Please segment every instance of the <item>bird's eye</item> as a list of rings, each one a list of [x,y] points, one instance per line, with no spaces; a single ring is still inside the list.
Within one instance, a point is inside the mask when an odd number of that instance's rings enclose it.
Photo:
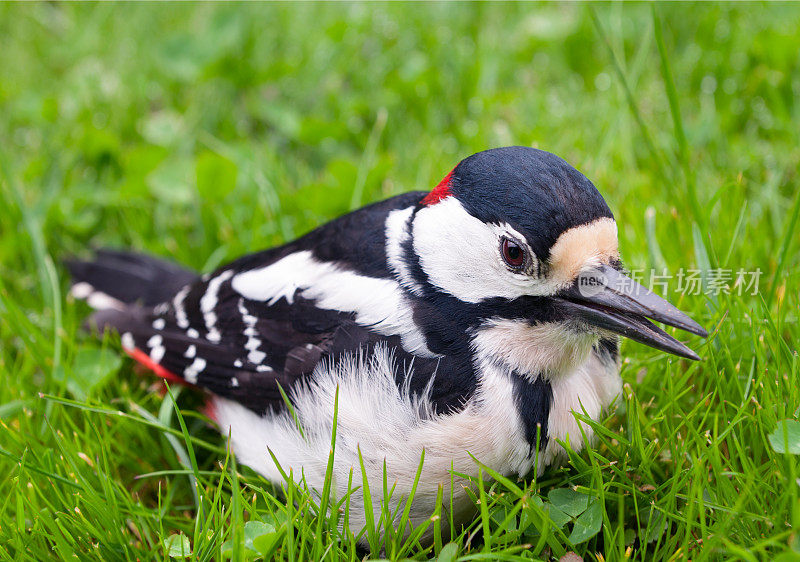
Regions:
[[[521,268],[523,266],[525,259],[525,253],[523,248],[516,242],[507,238],[503,238],[501,249],[503,258],[507,265],[512,268],[517,269]]]

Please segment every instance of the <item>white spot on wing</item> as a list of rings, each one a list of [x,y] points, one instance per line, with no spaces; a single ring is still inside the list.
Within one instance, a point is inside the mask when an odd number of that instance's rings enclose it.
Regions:
[[[153,321],[152,326],[154,329],[158,330],[162,330],[165,326],[165,320],[162,318],[157,318],[157,319]]]
[[[158,363],[162,360],[166,350],[164,346],[158,346],[152,348],[149,355],[151,359],[156,363]]]
[[[96,310],[104,310],[108,309],[121,310],[125,309],[125,303],[115,298],[97,290],[91,285],[84,281],[74,284],[70,289],[68,293],[77,299],[85,300],[87,304]]]
[[[185,368],[184,373],[184,377],[186,381],[192,384],[196,384],[198,376],[206,367],[206,361],[202,358],[198,357],[194,359],[192,364]]]
[[[176,318],[176,322],[179,328],[184,329],[189,328],[189,322],[183,304],[184,300],[188,294],[190,289],[190,285],[187,285],[178,292],[173,299],[173,306]]]
[[[239,368],[243,367],[241,366],[243,365],[241,360],[240,359],[236,359],[234,362],[234,367]]]
[[[191,338],[196,339],[199,337],[199,333],[196,329],[192,328],[189,328],[186,332],[187,336]]]
[[[95,291],[93,286],[86,282],[80,282],[73,285],[70,290],[70,294],[77,299],[85,299]]]
[[[266,353],[258,350],[262,342],[257,336],[258,332],[256,328],[257,318],[249,313],[244,303],[244,299],[240,298],[238,304],[238,310],[242,317],[242,321],[246,325],[243,334],[248,338],[244,345],[245,349],[249,350],[248,357],[248,361],[254,364],[260,364],[266,357]]]
[[[163,337],[159,334],[154,335],[148,340],[147,345],[150,349],[150,357],[155,363],[159,363],[163,357],[166,351],[163,345]]]
[[[248,361],[254,364],[260,364],[266,357],[266,353],[262,352],[264,351],[253,350],[248,353]]]
[[[89,295],[86,299],[88,305],[97,310],[105,310],[109,309],[118,310],[124,310],[126,306],[123,302],[99,291],[95,291]]]
[[[207,332],[206,339],[212,342],[219,342],[221,338],[221,334],[216,327],[217,316],[215,310],[218,303],[218,296],[219,290],[222,284],[233,276],[233,271],[227,270],[210,280],[206,291],[200,300],[200,307],[203,314]]]
[[[126,350],[131,351],[135,348],[135,340],[130,332],[124,332],[121,337],[121,343],[122,347]]]
[[[184,354],[184,357],[189,358],[194,358],[196,354],[196,346],[194,345],[190,345]]]

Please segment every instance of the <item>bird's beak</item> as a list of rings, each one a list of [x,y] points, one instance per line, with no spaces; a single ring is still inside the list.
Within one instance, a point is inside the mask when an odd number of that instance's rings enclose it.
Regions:
[[[612,267],[604,265],[578,276],[573,285],[559,294],[559,300],[568,305],[581,320],[593,326],[616,333],[660,350],[693,360],[701,359],[696,353],[649,321],[644,317],[705,337],[709,334],[700,325],[667,301]]]

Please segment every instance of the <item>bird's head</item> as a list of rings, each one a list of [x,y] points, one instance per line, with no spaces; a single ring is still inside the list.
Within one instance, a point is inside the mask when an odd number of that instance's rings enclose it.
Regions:
[[[464,159],[421,202],[409,225],[408,249],[413,258],[405,274],[419,295],[457,310],[466,310],[476,320],[473,330],[482,336],[475,341],[507,356],[507,346],[525,346],[528,338],[537,350],[523,368],[555,369],[585,353],[603,336],[619,334],[661,350],[691,359],[699,359],[694,352],[647,320],[647,318],[703,336],[707,335],[703,328],[665,300],[635,282],[623,273],[618,249],[617,226],[608,205],[592,183],[562,159],[550,153],[527,147],[508,147],[484,151]]]

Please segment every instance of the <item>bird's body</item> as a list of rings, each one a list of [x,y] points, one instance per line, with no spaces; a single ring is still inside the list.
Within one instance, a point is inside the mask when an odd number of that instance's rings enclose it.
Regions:
[[[440,485],[449,510],[451,488],[456,522],[472,510],[458,474],[478,475],[477,461],[504,475],[522,476],[548,467],[563,451],[559,440],[578,450],[592,434],[586,423],[579,428],[574,411],[596,420],[620,392],[618,333],[688,357],[692,352],[641,318],[641,314],[699,333],[703,330],[649,293],[643,299],[608,289],[599,297],[576,294],[577,276],[594,268],[614,277],[620,269],[615,222],[602,197],[587,179],[556,156],[533,149],[514,147],[483,152],[464,160],[431,193],[407,193],[347,214],[288,244],[241,258],[202,277],[155,259],[119,252],[100,252],[94,262],[73,262],[74,292],[98,306],[95,323],[119,330],[124,350],[160,375],[207,389],[211,394],[210,411],[240,461],[275,482],[282,478],[269,452],[273,453],[285,474],[302,475],[312,488],[322,489],[330,452],[335,400],[338,404],[332,493],[343,498],[350,480],[360,486],[364,468],[378,512],[385,478],[393,492],[391,510],[410,493],[424,449],[424,462],[410,516],[416,524],[433,514]],[[359,490],[351,500],[350,522],[356,532],[366,520]]]

